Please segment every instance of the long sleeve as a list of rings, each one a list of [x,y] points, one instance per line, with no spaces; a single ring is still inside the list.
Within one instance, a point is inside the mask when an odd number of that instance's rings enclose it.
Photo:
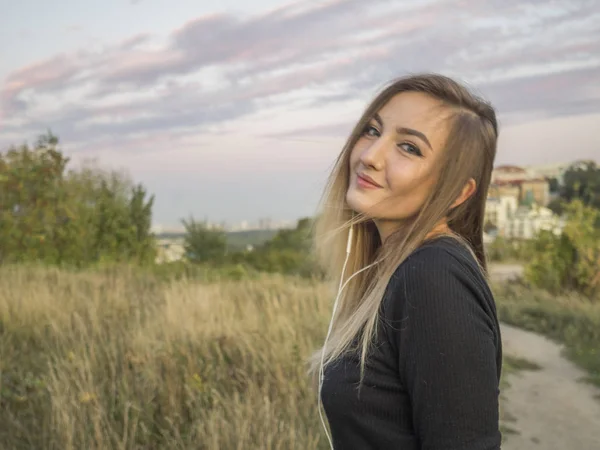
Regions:
[[[498,398],[499,390],[498,344],[499,332],[488,296],[484,295],[485,286],[454,256],[440,248],[431,248],[419,252],[400,266],[391,301],[398,305],[394,313],[394,322],[400,325],[395,328],[393,337],[399,356],[400,377],[408,393],[412,407],[413,425],[422,450],[491,450],[500,449]]]

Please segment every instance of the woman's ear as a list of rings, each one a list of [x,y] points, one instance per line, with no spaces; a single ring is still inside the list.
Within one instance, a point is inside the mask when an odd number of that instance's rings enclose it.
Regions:
[[[456,208],[462,204],[467,200],[475,193],[476,189],[476,183],[474,179],[470,178],[464,186],[459,196],[452,205],[452,209]]]

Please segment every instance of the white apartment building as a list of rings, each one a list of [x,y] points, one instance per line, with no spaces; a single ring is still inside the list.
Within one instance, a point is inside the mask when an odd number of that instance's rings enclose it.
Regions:
[[[504,229],[508,221],[516,212],[518,208],[518,202],[516,197],[512,196],[503,196],[499,197],[487,197],[484,218],[484,223],[491,223],[498,229],[499,233]]]
[[[563,219],[556,215],[549,209],[545,207],[534,205],[531,209],[527,208],[518,208],[516,212],[512,217],[508,219],[503,230],[503,235],[508,238],[525,239],[530,239],[535,237],[539,232],[543,230],[552,232],[556,235],[560,235],[565,224]]]
[[[564,226],[564,220],[557,216],[548,208],[534,204],[531,208],[519,206],[517,200],[514,196],[502,196],[497,198],[488,198],[486,202],[485,219],[485,223],[490,223],[496,227],[498,236],[509,238],[522,239],[531,239],[542,230],[546,230],[551,231],[557,235],[561,233]]]

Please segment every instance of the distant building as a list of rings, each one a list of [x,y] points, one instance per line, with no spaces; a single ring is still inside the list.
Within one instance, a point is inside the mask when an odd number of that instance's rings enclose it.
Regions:
[[[530,205],[534,203],[543,206],[547,206],[551,199],[549,181],[535,172],[532,168],[528,169],[512,165],[503,165],[494,169],[492,173],[491,183],[488,196],[494,198],[509,196],[515,197],[520,204],[526,204]]]
[[[501,235],[508,238],[525,239],[531,239],[538,233],[543,230],[549,231],[557,235],[561,233],[565,224],[563,219],[556,215],[549,209],[545,207],[535,205],[531,208],[523,207],[518,208],[515,214],[507,220],[503,228]]]
[[[269,230],[273,228],[273,221],[269,218],[262,218],[264,219],[260,219],[258,225],[258,229],[265,230]]]
[[[564,172],[569,169],[574,163],[554,163],[550,164],[531,166],[527,167],[528,172],[532,173],[537,177],[548,179],[556,179],[560,183],[562,183]]]
[[[486,200],[486,205],[484,219],[484,223],[489,234],[508,238],[523,239],[532,239],[540,230],[546,230],[551,231],[556,234],[560,234],[564,225],[564,220],[545,207],[534,203],[530,205],[519,205],[516,196],[508,195],[510,196],[490,197]]]
[[[485,208],[484,221],[485,224],[490,224],[499,231],[504,229],[509,219],[511,219],[516,212],[518,205],[517,199],[513,196],[502,196],[498,197],[488,197]]]
[[[157,242],[157,255],[155,260],[157,264],[172,262],[180,260],[184,257],[185,253],[185,249],[183,243],[183,239],[158,239]]]
[[[513,184],[509,182],[504,182],[500,183],[494,183],[490,185],[488,192],[488,198],[497,199],[503,197],[513,197],[518,203],[520,200],[520,186],[517,184]]]
[[[520,202],[530,204],[534,202],[539,205],[546,206],[550,203],[550,186],[548,181],[543,178],[537,178],[535,179],[529,179],[523,180],[520,184]]]
[[[525,179],[530,178],[532,174],[527,170],[519,166],[513,165],[501,165],[493,169],[491,180],[492,184],[498,183],[506,183]]]

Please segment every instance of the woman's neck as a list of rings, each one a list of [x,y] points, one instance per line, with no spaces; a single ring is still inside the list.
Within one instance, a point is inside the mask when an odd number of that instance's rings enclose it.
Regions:
[[[445,218],[439,223],[427,234],[426,239],[442,234],[448,234],[452,231],[451,230],[446,219]]]
[[[375,223],[380,236],[381,242],[385,242],[385,241],[392,233],[398,229],[399,225],[388,221],[380,221],[374,220]],[[451,230],[449,226],[446,218],[444,218],[426,235],[425,240],[435,236],[445,234],[450,234]]]

